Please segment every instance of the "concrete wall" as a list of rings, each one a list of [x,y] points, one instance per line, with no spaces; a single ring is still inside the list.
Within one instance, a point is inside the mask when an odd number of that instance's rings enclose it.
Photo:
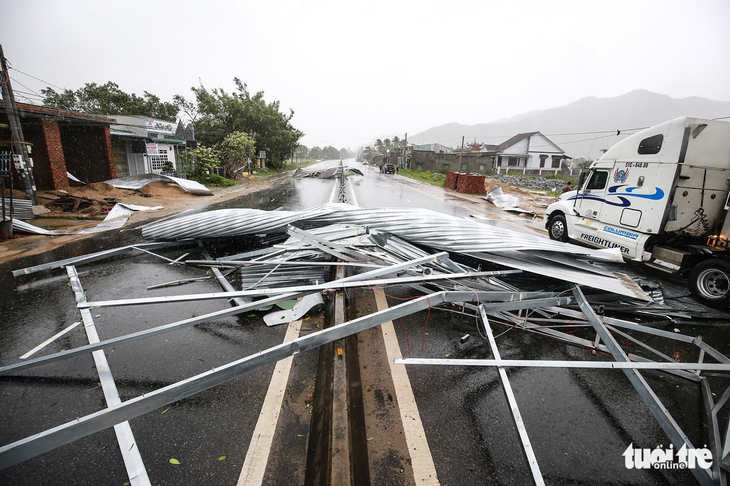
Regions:
[[[460,154],[442,154],[433,152],[419,151],[411,152],[410,169],[434,172],[446,170],[446,172],[467,172],[484,173],[494,168],[494,156],[478,153],[464,154],[460,161]]]

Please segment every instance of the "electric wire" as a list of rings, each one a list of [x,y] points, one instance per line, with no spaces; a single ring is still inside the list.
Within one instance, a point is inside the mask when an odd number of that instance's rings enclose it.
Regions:
[[[12,65],[6,58],[6,64],[7,62],[9,68],[19,73],[27,76],[47,84],[50,86],[67,91],[69,89],[60,87],[54,84],[24,72],[12,66]]]

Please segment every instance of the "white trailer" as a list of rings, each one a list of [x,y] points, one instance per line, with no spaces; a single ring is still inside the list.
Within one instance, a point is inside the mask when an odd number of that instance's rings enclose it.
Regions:
[[[619,248],[626,259],[641,261],[660,269],[675,272],[688,278],[689,288],[696,299],[709,306],[723,308],[730,306],[730,256],[727,249],[730,226],[728,195],[730,191],[730,123],[689,117],[680,117],[637,133],[616,144],[581,174],[577,190],[565,193],[546,209],[545,225],[552,239],[564,241],[573,240],[598,248]]]

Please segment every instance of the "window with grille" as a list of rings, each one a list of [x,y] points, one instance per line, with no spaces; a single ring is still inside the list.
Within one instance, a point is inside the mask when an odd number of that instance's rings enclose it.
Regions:
[[[158,149],[158,155],[154,156],[154,155],[149,156],[150,158],[151,166],[153,171],[159,170],[163,169],[168,160],[167,150],[163,149]]]

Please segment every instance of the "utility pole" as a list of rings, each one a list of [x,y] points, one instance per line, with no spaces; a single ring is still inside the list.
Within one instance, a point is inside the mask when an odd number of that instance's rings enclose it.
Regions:
[[[462,140],[461,147],[459,162],[459,169],[460,171],[462,166],[463,168],[463,164],[462,162],[463,158],[464,144],[464,136],[462,136]]]
[[[408,141],[407,135],[407,131],[405,134],[405,141],[403,149],[403,164],[405,169],[410,169],[410,165],[407,162],[407,160],[406,155],[408,146],[407,139]]]
[[[32,200],[33,205],[39,205],[35,184],[32,172],[32,159],[29,158],[29,150],[24,138],[8,72],[2,47],[0,44],[0,83],[2,87],[2,95],[5,108],[11,129],[11,139],[14,155],[15,168],[17,169],[26,192],[27,199]]]

